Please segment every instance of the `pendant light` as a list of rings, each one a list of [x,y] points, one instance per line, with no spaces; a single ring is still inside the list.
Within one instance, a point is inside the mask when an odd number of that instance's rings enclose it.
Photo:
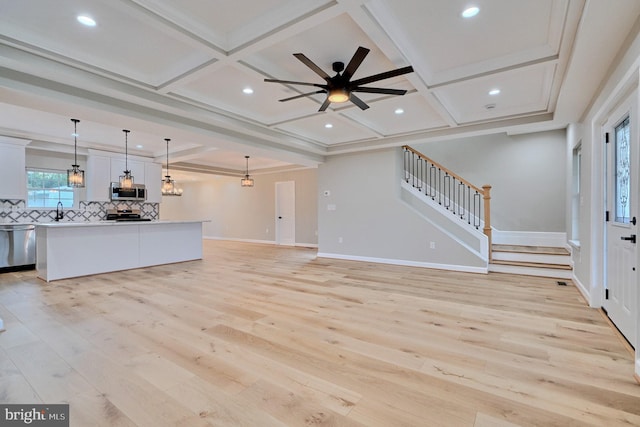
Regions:
[[[248,160],[250,156],[245,156],[246,162],[246,172],[245,177],[241,179],[241,186],[244,187],[253,187],[254,185],[254,180],[249,176],[248,161]]]
[[[125,134],[125,170],[123,171],[124,175],[119,176],[119,184],[121,188],[133,188],[134,178],[131,174],[131,172],[128,168],[128,134],[131,130],[122,129]]]
[[[182,196],[182,190],[176,186],[175,180],[171,179],[169,172],[169,145],[170,139],[165,137],[166,145],[167,160],[166,163],[166,172],[165,179],[162,180],[161,192],[163,196]]]
[[[67,170],[67,187],[81,188],[85,187],[84,175],[84,171],[80,169],[78,164],[77,157],[77,124],[81,120],[75,119],[70,119],[74,124],[74,164],[72,164],[72,169]]]

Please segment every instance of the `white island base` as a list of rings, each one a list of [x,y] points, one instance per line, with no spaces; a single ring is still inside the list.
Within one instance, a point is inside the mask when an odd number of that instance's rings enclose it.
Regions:
[[[39,224],[36,231],[37,251],[36,271],[38,277],[47,281],[165,264],[202,259],[202,221],[105,222],[69,223],[57,223]]]

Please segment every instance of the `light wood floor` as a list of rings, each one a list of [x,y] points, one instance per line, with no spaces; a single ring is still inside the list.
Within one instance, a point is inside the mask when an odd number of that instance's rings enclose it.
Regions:
[[[101,426],[390,426],[640,426],[640,387],[633,377],[633,356],[597,310],[588,308],[574,286],[559,287],[553,279],[497,274],[481,275],[315,258],[315,250],[221,241],[205,241],[205,260],[48,283],[36,279],[34,272],[0,274],[0,314],[8,330],[0,335],[0,403],[71,403],[71,426]]]

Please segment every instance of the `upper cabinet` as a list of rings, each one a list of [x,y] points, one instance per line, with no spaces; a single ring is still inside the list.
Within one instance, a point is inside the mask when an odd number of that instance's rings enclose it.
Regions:
[[[87,159],[86,176],[86,195],[87,201],[93,201],[106,202],[110,200],[109,194],[111,166],[110,161],[111,159],[107,156],[92,154],[90,149]]]
[[[111,182],[118,182],[120,176],[124,175],[124,172],[127,167],[131,171],[131,175],[133,176],[135,184],[145,184],[145,162],[129,159],[125,162],[125,158],[111,158],[111,171],[110,178]]]
[[[0,139],[0,199],[19,200],[25,200],[27,192],[26,181],[26,151],[25,147],[31,141],[1,136]]]
[[[123,156],[118,154],[117,157],[113,157],[117,154],[96,150],[89,150],[87,161],[86,173],[87,181],[87,201],[91,201],[106,202],[110,201],[110,182],[119,182],[119,177],[124,174],[125,166],[125,160]],[[161,203],[161,188],[162,172],[161,165],[157,163],[143,161],[129,157],[126,162],[126,164],[134,178],[134,184],[145,184],[147,191],[147,197],[146,202],[151,203]]]
[[[161,190],[162,172],[162,165],[157,163],[145,163],[145,183],[147,194],[147,203],[160,203],[162,200]]]

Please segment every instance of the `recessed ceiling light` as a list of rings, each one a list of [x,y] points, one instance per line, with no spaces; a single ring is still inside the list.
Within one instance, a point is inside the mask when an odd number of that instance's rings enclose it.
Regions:
[[[86,26],[92,27],[96,26],[96,21],[90,17],[86,15],[78,15],[77,17],[77,21]]]
[[[489,95],[494,96],[500,94],[500,89],[493,89],[489,91]]]
[[[475,6],[472,6],[467,8],[462,12],[461,16],[464,18],[470,18],[476,16],[479,12],[480,9],[479,8]]]
[[[330,123],[328,123],[323,126],[328,129],[329,129],[333,127],[334,126]]]
[[[77,133],[72,133],[71,136],[74,137],[79,137],[79,134]]]
[[[400,108],[398,108],[394,110],[394,113],[397,115],[403,114],[404,113],[404,109]]]
[[[247,87],[243,89],[243,93],[248,94],[253,94],[254,92],[252,88],[248,87]]]
[[[139,144],[137,145],[136,146],[137,149],[142,149],[143,147],[144,146]]]

